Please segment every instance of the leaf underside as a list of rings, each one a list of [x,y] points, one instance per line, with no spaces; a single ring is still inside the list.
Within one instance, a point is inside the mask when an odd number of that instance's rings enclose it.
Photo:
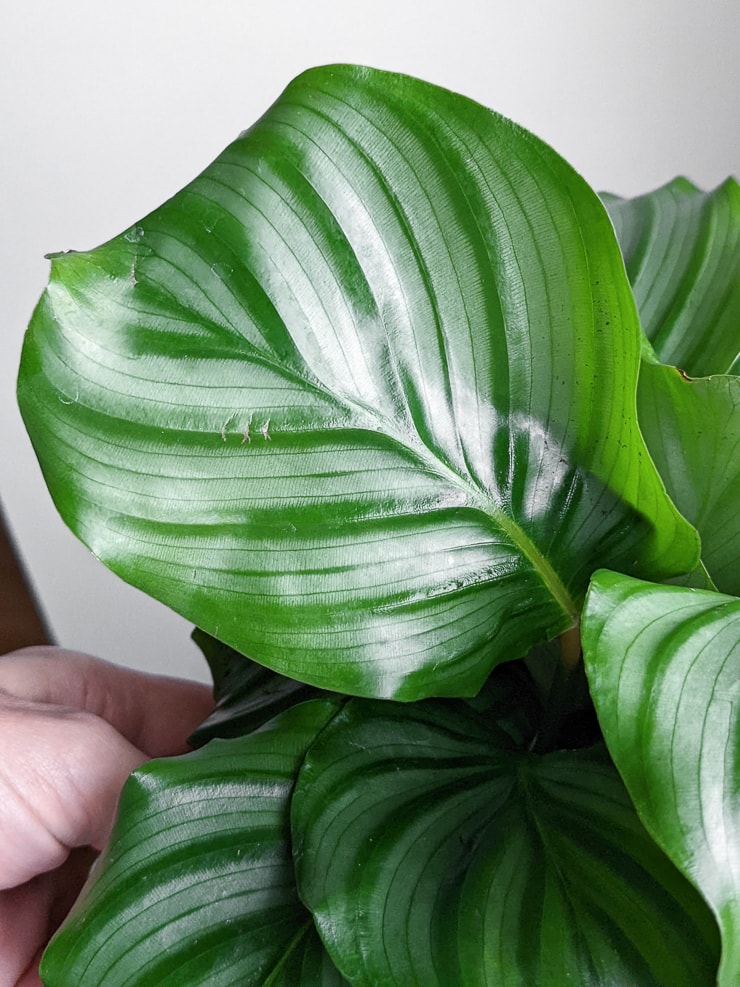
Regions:
[[[346,65],[311,70],[293,82],[268,112],[183,191],[128,231],[93,252],[58,255],[26,340],[19,384],[20,404],[52,494],[66,522],[107,565],[226,644],[285,675],[337,691],[394,698],[474,694],[497,663],[517,657],[576,623],[590,573],[600,565],[659,580],[692,569],[698,557],[698,536],[669,503],[638,431],[634,406],[641,337],[634,302],[610,222],[598,198],[554,152],[529,134],[467,99],[407,77]]]

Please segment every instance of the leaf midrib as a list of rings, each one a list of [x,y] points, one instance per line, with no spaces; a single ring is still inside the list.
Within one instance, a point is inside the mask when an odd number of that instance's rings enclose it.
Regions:
[[[304,365],[300,370],[275,359],[274,353],[263,351],[246,353],[246,362],[255,361],[273,368],[278,375],[292,381],[304,391],[313,391],[348,414],[349,420],[339,427],[345,427],[354,419],[356,429],[383,435],[414,458],[429,475],[437,475],[445,482],[462,491],[468,504],[489,518],[536,572],[553,600],[574,625],[579,620],[580,608],[547,558],[518,523],[503,510],[488,490],[484,489],[450,465],[436,450],[429,445],[416,427],[408,402],[405,407],[407,428],[399,429],[398,422],[381,413],[378,408],[354,399],[344,391],[333,392],[319,376],[305,373],[309,368]],[[242,344],[247,345],[236,326],[229,322],[238,356],[243,359]],[[65,282],[64,289],[80,307],[87,308],[84,299]],[[54,317],[60,326],[66,321],[55,312]],[[116,366],[116,373],[126,373],[120,366]]]
[[[381,429],[357,422],[360,429],[383,434],[414,457],[428,473],[438,475],[444,480],[463,491],[470,506],[489,517],[515,547],[528,561],[560,608],[572,621],[572,626],[576,625],[580,617],[580,608],[549,561],[519,524],[497,505],[490,492],[471,482],[450,466],[427,445],[416,430],[401,434],[394,422],[378,413],[376,409],[368,409],[346,398],[346,403],[351,411],[358,411],[365,417],[370,410],[374,425],[381,424]],[[419,442],[409,441],[417,435]],[[336,400],[336,396],[327,393],[327,396]]]

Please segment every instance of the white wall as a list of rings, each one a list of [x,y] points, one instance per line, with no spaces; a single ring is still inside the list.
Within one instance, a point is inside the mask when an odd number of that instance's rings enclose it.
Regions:
[[[0,494],[59,641],[126,663],[205,677],[204,665],[188,639],[189,626],[110,574],[73,540],[53,511],[15,406],[14,384],[23,332],[47,275],[46,251],[89,247],[110,238],[185,184],[234,137],[259,116],[293,76],[311,65],[348,60],[413,74],[468,95],[518,121],[551,143],[596,186],[631,195],[652,188],[681,172],[707,187],[740,170],[740,3],[736,0],[458,0],[270,0],[259,4],[243,0],[6,0],[0,26],[1,154],[0,287],[3,307],[0,379]]]

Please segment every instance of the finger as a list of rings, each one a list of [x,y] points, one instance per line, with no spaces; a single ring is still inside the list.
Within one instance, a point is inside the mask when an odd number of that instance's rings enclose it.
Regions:
[[[99,851],[87,846],[73,850],[63,866],[48,875],[51,888],[51,897],[47,935],[49,939],[56,933],[78,897],[90,873],[91,867],[99,855]]]
[[[41,955],[44,950],[40,950],[36,957],[34,957],[28,969],[21,977],[18,981],[15,987],[44,987],[38,972]]]
[[[115,665],[77,652],[51,647],[35,647],[13,652],[0,658],[0,690],[31,701],[64,705],[102,717],[139,749],[151,757],[166,756],[187,751],[186,739],[214,708],[213,690],[203,684],[165,676],[149,674]]]
[[[39,975],[38,970],[42,951],[40,951],[37,957],[34,958],[29,968],[18,981],[15,987],[44,987]]]
[[[88,845],[101,848],[109,837],[120,792],[129,774],[148,759],[103,719],[90,714],[5,696],[0,699],[0,734],[3,752],[0,769],[0,889],[22,885],[37,874],[55,869],[65,861],[71,848]]]
[[[52,873],[39,876],[21,887],[0,893],[0,986],[41,987],[38,971],[40,956],[48,941],[66,915],[82,887],[95,856],[89,848],[74,852],[61,868]]]
[[[12,987],[17,984],[40,985],[37,970],[38,957],[46,936],[49,896],[42,880],[0,894],[0,985]]]

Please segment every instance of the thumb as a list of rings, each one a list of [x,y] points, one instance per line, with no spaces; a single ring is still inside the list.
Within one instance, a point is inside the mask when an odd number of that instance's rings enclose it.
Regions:
[[[212,711],[214,704],[212,689],[203,684],[166,676],[148,674],[120,666],[77,652],[54,647],[33,647],[10,653],[0,659],[0,690],[30,701],[56,704],[91,713],[105,720],[136,747],[151,757],[171,755],[187,751],[186,738]]]
[[[13,887],[62,864],[72,847],[88,845],[103,847],[110,833],[120,791],[128,775],[150,757],[176,754],[186,750],[185,738],[214,707],[211,691],[200,684],[137,672],[75,652],[45,647],[25,649],[0,658],[0,804],[0,889]]]
[[[121,788],[129,774],[147,760],[147,756],[122,736],[106,721],[90,714],[6,696],[0,698],[0,743],[4,752],[0,767],[0,889],[18,886],[38,875],[57,868],[66,860],[71,848],[88,845],[101,848],[109,837]]]

